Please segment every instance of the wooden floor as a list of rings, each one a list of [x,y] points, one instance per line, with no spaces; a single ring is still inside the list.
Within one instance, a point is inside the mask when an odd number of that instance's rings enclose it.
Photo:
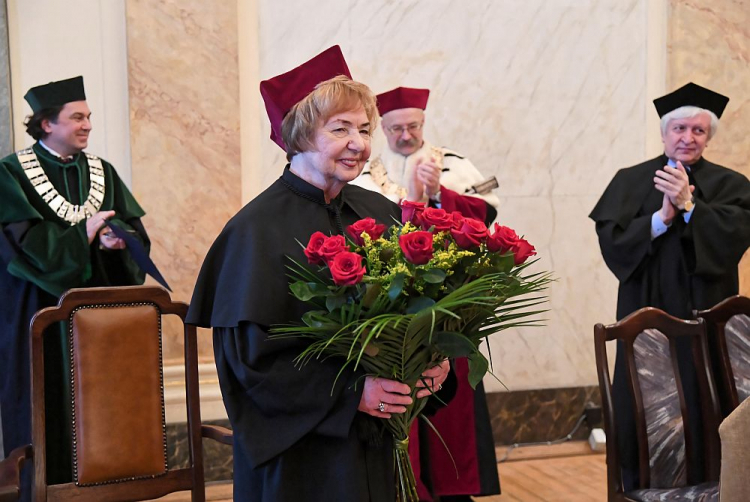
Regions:
[[[604,454],[517,461],[499,464],[502,495],[476,498],[476,502],[508,502],[512,501],[535,502],[561,502],[565,501],[588,502],[606,502],[606,468]]]
[[[604,454],[591,454],[587,442],[571,442],[563,445],[531,447],[514,449],[508,453],[508,448],[497,448],[497,459],[506,458],[507,453],[507,460],[498,464],[498,469],[501,481],[502,495],[475,498],[475,502],[606,502],[606,467]],[[211,484],[207,489],[207,501],[218,502],[228,502],[232,500],[232,485],[227,483]],[[190,498],[189,494],[179,492],[157,500],[165,502],[188,502]]]

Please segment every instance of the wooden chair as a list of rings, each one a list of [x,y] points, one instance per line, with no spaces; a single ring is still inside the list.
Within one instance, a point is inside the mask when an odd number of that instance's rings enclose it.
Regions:
[[[0,468],[11,472],[3,477],[0,492],[13,501],[18,495],[18,467],[25,458],[33,457],[33,482],[32,499],[36,501],[123,501],[152,499],[177,491],[190,490],[194,501],[205,501],[203,469],[202,436],[211,437],[231,445],[231,431],[214,426],[201,426],[198,375],[196,328],[183,324],[189,305],[172,301],[168,293],[160,287],[135,286],[131,287],[74,289],[64,293],[57,306],[40,310],[31,321],[32,412],[32,445],[17,450]],[[46,479],[45,407],[43,334],[46,328],[60,322],[67,322],[71,366],[73,482],[48,486]],[[188,468],[168,469],[162,362],[162,316],[174,314],[179,317],[184,327],[184,350],[189,456]]]
[[[618,501],[718,500],[718,485],[720,456],[718,432],[719,410],[715,387],[709,365],[703,320],[691,321],[679,320],[655,308],[643,308],[615,324],[607,326],[598,323],[595,327],[595,348],[599,385],[602,397],[606,436],[608,501]],[[634,404],[636,436],[628,439],[637,442],[640,486],[635,490],[625,493],[623,487],[614,404],[605,342],[619,340],[618,350],[624,350],[627,385]],[[688,416],[677,356],[678,344],[692,353],[701,403],[705,461],[705,477],[711,482],[695,484],[697,478],[686,459],[695,458],[696,438],[692,432]]]
[[[692,312],[695,318],[701,318],[705,319],[708,335],[708,343],[723,413],[723,417],[727,417],[738,405],[750,395],[750,298],[738,295],[726,299],[710,309]]]
[[[15,502],[20,496],[20,471],[23,463],[33,457],[33,451],[31,445],[28,445],[14,449],[9,457],[0,462],[0,502]]]

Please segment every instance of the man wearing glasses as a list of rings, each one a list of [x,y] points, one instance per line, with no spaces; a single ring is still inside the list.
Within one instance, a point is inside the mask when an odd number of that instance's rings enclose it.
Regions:
[[[489,225],[497,215],[498,198],[490,192],[497,186],[494,178],[487,180],[469,160],[449,149],[433,146],[423,139],[424,112],[429,95],[429,89],[399,87],[377,96],[379,111],[382,117],[382,124],[389,148],[373,159],[354,183],[370,190],[379,191],[395,202],[406,200],[429,203],[432,207],[441,207],[448,211],[460,211],[463,215],[482,220]]]
[[[431,145],[423,139],[424,114],[430,90],[400,87],[377,96],[377,103],[389,148],[365,166],[362,174],[352,183],[373,191],[378,191],[395,202],[406,200],[425,203],[481,220],[489,225],[497,215],[498,198],[490,192],[497,186],[493,177],[488,183],[471,162],[453,151]],[[483,387],[481,382],[474,391],[468,383],[468,366],[466,358],[458,358],[452,363],[458,382],[455,396],[446,407],[440,409],[429,419],[439,433],[440,438],[424,422],[416,421],[410,432],[409,452],[417,479],[420,501],[469,502],[472,496],[499,494],[500,489],[491,424]]]

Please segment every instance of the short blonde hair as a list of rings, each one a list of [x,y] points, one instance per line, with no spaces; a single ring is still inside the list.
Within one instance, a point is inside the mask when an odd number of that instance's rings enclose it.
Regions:
[[[316,130],[332,116],[338,113],[363,107],[370,124],[371,132],[377,127],[378,114],[375,94],[364,84],[350,79],[342,74],[318,84],[313,91],[300,101],[296,103],[282,121],[282,138],[286,148],[288,161],[298,153],[314,149],[314,139]]]

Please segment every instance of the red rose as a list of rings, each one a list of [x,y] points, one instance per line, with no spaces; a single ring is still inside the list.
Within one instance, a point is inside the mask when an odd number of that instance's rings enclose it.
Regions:
[[[424,210],[421,215],[421,225],[424,230],[428,230],[434,226],[434,232],[442,231],[446,231],[450,229],[453,223],[452,216],[443,209],[427,207]]]
[[[320,254],[320,248],[326,240],[327,236],[318,230],[311,236],[308,244],[304,251],[309,263],[312,264],[323,264],[325,260],[323,258]]]
[[[457,245],[463,249],[467,249],[478,246],[487,236],[488,231],[484,223],[478,220],[471,218],[464,218],[460,228],[452,228],[451,233],[457,244]]]
[[[421,215],[425,208],[425,203],[415,202],[406,200],[402,200],[400,204],[402,211],[402,223],[410,222],[419,227],[421,223]]]
[[[382,236],[385,231],[386,227],[384,224],[377,224],[373,218],[368,217],[358,221],[353,224],[346,227],[346,231],[352,238],[356,245],[360,246],[364,245],[364,241],[362,237],[362,233],[367,233],[373,241]]]
[[[430,232],[422,231],[417,231],[399,236],[399,244],[407,260],[417,265],[422,265],[430,261],[433,255],[433,236]]]
[[[535,250],[534,246],[524,239],[520,238],[511,248],[514,254],[514,261],[517,266],[525,262],[528,258],[537,254]]]
[[[335,235],[337,236],[328,237],[320,247],[318,252],[322,259],[327,263],[329,262],[338,254],[345,251],[349,251],[344,236],[340,235]]]
[[[363,257],[356,253],[348,251],[341,251],[329,262],[329,268],[335,284],[341,286],[355,285],[361,281],[367,269],[362,264]]]
[[[452,221],[452,228],[456,229],[460,229],[463,223],[464,219],[463,214],[459,211],[455,211],[451,213]]]
[[[494,223],[494,232],[487,238],[487,246],[490,252],[506,252],[512,249],[512,246],[516,244],[519,240],[519,237],[513,229]]]

